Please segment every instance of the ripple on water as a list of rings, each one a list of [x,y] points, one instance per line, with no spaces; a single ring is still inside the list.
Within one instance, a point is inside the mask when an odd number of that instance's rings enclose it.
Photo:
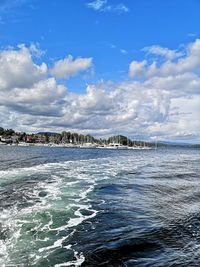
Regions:
[[[6,198],[10,198],[9,206],[3,207],[1,218],[1,223],[2,227],[1,236],[5,235],[5,229],[8,229],[9,235],[2,242],[2,250],[1,263],[16,264],[22,264],[19,266],[26,266],[31,263],[42,265],[52,257],[57,260],[51,260],[58,266],[70,266],[70,264],[77,266],[83,261],[84,257],[82,253],[78,253],[69,243],[70,238],[74,233],[75,227],[84,221],[95,217],[97,213],[90,204],[88,196],[94,190],[95,180],[82,171],[85,167],[85,163],[65,163],[61,164],[49,164],[35,168],[18,170],[17,178],[13,177],[14,171],[8,171],[11,181],[7,179],[3,189],[5,197],[1,202],[6,203]],[[59,260],[54,256],[55,252],[60,254]],[[66,258],[68,254],[68,263],[62,263]],[[30,184],[32,177],[34,182]],[[5,177],[5,172],[3,172],[2,176]]]
[[[1,206],[0,225],[1,240],[0,265],[15,266],[60,266],[137,266],[141,267],[148,266],[158,267],[177,266],[200,266],[200,244],[199,231],[200,227],[199,182],[197,170],[199,169],[199,155],[171,152],[163,153],[158,151],[145,153],[132,153],[128,151],[114,157],[57,163],[52,163],[14,170],[0,171],[1,185],[0,189],[2,193],[0,199]]]

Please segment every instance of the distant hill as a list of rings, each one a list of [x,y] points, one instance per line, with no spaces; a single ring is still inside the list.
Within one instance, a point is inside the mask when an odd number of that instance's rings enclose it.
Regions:
[[[172,141],[158,141],[158,144],[162,144],[163,146],[163,144],[168,146],[172,146],[187,147],[195,147],[199,148],[200,146],[200,144],[183,143],[182,142]]]
[[[54,136],[58,134],[57,132],[40,132],[36,133],[39,135],[43,135]]]

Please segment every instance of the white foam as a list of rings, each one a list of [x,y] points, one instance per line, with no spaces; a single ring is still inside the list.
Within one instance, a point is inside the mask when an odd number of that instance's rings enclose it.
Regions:
[[[76,226],[80,224],[84,221],[88,219],[90,219],[96,216],[97,212],[98,211],[92,210],[88,210],[93,212],[92,214],[87,216],[83,216],[80,212],[80,209],[76,211],[75,214],[76,216],[80,216],[75,218],[70,218],[70,219],[67,225],[68,228]]]
[[[53,244],[53,245],[41,248],[38,250],[40,253],[44,251],[49,250],[60,247],[62,247],[63,240],[64,242],[66,240],[68,236],[64,236],[66,237],[62,237],[61,239],[56,240]]]
[[[83,253],[78,254],[78,252],[76,251],[74,251],[74,255],[76,259],[77,260],[72,261],[64,262],[66,263],[57,264],[53,267],[62,267],[73,266],[77,267],[81,266],[81,264],[85,261],[85,257],[84,257]]]
[[[84,260],[84,256],[75,251],[70,244],[63,246],[63,242],[67,240],[74,233],[74,229],[84,221],[96,217],[97,211],[93,209],[90,203],[89,194],[93,191],[98,180],[107,179],[111,176],[117,173],[116,167],[116,163],[113,158],[105,159],[74,161],[58,163],[49,163],[27,168],[21,168],[13,170],[0,171],[0,176],[4,182],[17,179],[35,174],[42,175],[48,175],[50,179],[51,183],[47,183],[50,180],[38,182],[31,190],[27,192],[28,202],[34,203],[33,206],[18,210],[16,205],[11,208],[11,209],[3,211],[0,216],[0,221],[5,228],[9,228],[13,236],[2,245],[0,249],[0,253],[6,255],[4,259],[0,264],[2,267],[5,262],[9,262],[9,253],[16,249],[16,245],[21,238],[22,233],[20,232],[23,224],[34,223],[35,227],[29,230],[36,233],[54,231],[58,234],[64,230],[72,231],[67,235],[63,236],[48,246],[39,248],[39,255],[35,253],[29,254],[35,265],[42,257],[46,257],[55,250],[60,247],[73,250],[76,261],[64,263],[66,265],[55,265],[58,266],[68,266],[72,265],[79,266]],[[50,210],[55,210],[59,209],[63,211],[70,209],[74,209],[74,213],[64,225],[53,228],[53,218]],[[49,217],[48,222],[45,224],[34,215],[41,212],[45,212]],[[32,242],[50,242],[50,238],[44,236],[44,238],[37,238]],[[66,206],[65,201],[62,201],[62,196],[66,197],[69,195],[71,203]],[[39,192],[42,190],[48,193],[46,196],[40,197]],[[80,210],[85,210],[90,212],[90,215],[83,215]],[[35,198],[39,198],[40,202],[33,202]],[[100,160],[103,164],[98,164]],[[122,166],[117,167],[117,168],[121,168]]]
[[[85,199],[89,193],[93,191],[94,187],[94,185],[90,185],[88,189],[85,190],[80,193],[80,200],[78,201]]]

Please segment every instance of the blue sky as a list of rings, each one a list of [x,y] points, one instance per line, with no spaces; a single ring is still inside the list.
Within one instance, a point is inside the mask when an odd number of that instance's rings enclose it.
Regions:
[[[100,12],[87,7],[87,3],[92,2],[84,0],[69,1],[61,0],[57,1],[51,0],[35,0],[31,1],[15,0],[5,0],[7,7],[5,12],[1,12],[2,23],[0,25],[0,32],[1,36],[0,43],[2,47],[10,45],[15,46],[21,43],[29,45],[31,43],[38,43],[41,49],[46,51],[45,60],[48,64],[52,64],[52,59],[59,59],[69,54],[76,56],[92,57],[95,65],[95,75],[89,79],[91,81],[101,79],[105,79],[120,80],[127,71],[129,62],[133,59],[141,59],[145,55],[141,50],[143,47],[157,44],[172,49],[177,49],[180,45],[192,40],[199,34],[200,24],[199,20],[200,8],[200,1],[196,0],[191,0],[187,1],[177,0],[159,1],[161,0],[123,1],[129,11],[120,13],[114,12]],[[70,82],[71,90],[80,91],[84,90],[86,81],[75,78]],[[111,5],[116,5],[122,3],[120,0],[110,1],[107,2]]]
[[[142,0],[138,1],[132,0],[79,0],[73,1],[57,0],[5,0],[0,0],[0,43],[1,51],[16,50],[19,44],[23,44],[28,48],[31,44],[41,51],[40,56],[31,54],[33,62],[39,66],[44,62],[49,69],[53,68],[54,64],[70,55],[75,58],[92,58],[92,62],[89,66],[66,79],[56,77],[56,82],[60,85],[64,85],[71,94],[75,93],[77,97],[87,94],[87,86],[92,85],[116,88],[126,83],[128,87],[132,83],[137,81],[144,82],[144,77],[134,77],[130,73],[130,65],[132,61],[140,62],[147,60],[149,65],[156,60],[159,67],[166,58],[149,48],[155,46],[167,49],[171,51],[179,51],[180,55],[187,57],[186,47],[198,39],[200,26],[200,0],[170,0],[166,1],[154,0]],[[77,130],[84,130],[95,134],[95,129],[91,130],[87,123],[84,127],[84,118],[80,128],[77,123],[65,126]],[[145,124],[138,127],[138,135],[148,138],[157,138],[158,132],[151,136],[144,133]],[[13,116],[22,115],[22,108],[14,110],[13,106],[9,109]],[[101,129],[103,135],[112,133],[105,124]],[[123,123],[120,128],[113,125],[114,130],[125,132]],[[45,127],[57,127],[61,129],[65,125],[56,125],[50,123]],[[171,58],[172,62],[178,61],[179,56]],[[37,127],[41,128],[38,120],[32,130]],[[25,116],[33,116],[34,112],[30,114],[24,112]],[[191,140],[192,133],[188,133],[188,140]],[[155,123],[160,123],[163,118],[159,118]],[[193,73],[198,74],[198,66]],[[28,123],[26,127],[22,125],[20,129],[28,128]],[[161,135],[161,139],[170,137]],[[56,74],[51,71],[51,75]]]

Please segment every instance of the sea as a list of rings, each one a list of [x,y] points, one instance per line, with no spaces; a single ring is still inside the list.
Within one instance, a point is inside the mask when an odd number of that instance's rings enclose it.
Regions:
[[[143,267],[200,266],[200,150],[191,148],[161,148],[149,150],[128,150],[88,149],[49,147],[19,147],[0,145],[0,267],[51,267],[78,266],[89,267],[104,266],[109,267],[132,266]]]

